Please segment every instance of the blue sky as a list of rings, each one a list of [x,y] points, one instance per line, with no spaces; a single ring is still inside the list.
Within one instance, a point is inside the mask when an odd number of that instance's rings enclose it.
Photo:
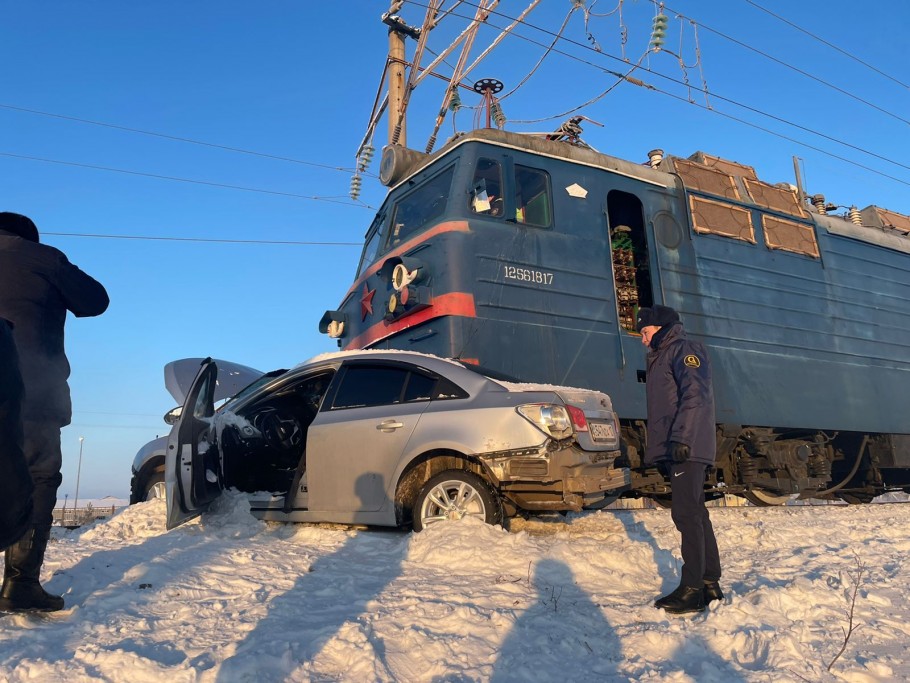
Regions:
[[[113,303],[104,317],[68,320],[67,347],[72,366],[73,425],[63,430],[64,481],[59,494],[74,496],[80,436],[85,437],[79,497],[127,496],[131,458],[143,443],[168,430],[161,417],[174,403],[163,387],[162,368],[170,359],[212,355],[268,370],[292,365],[335,346],[315,329],[322,312],[337,305],[353,278],[359,246],[236,244],[76,237],[82,234],[358,244],[385,192],[376,178],[366,177],[359,206],[347,198],[351,169],[376,93],[388,41],[379,17],[389,4],[381,1],[243,3],[228,1],[129,3],[105,1],[57,2],[0,4],[0,208],[31,215],[49,243],[107,286]],[[782,3],[765,0],[676,0],[664,10],[670,19],[666,48],[683,55],[686,72],[668,52],[648,55],[634,76],[669,94],[623,83],[580,113],[604,125],[585,124],[585,140],[599,151],[639,162],[656,146],[683,157],[699,149],[755,166],[763,181],[794,182],[792,156],[802,157],[806,189],[841,205],[877,205],[910,214],[909,82],[902,36],[910,26],[910,6],[837,0]],[[616,0],[587,1],[570,18],[555,49],[521,88],[502,103],[510,131],[549,131],[568,117],[528,124],[512,123],[557,115],[598,95],[617,80],[608,71],[625,72],[647,49],[655,6],[644,0],[622,2],[622,26]],[[554,35],[526,26],[502,43],[468,78],[497,77],[510,91],[531,70]],[[442,81],[429,77],[413,95],[408,132],[410,147],[424,148],[442,97]],[[528,0],[503,0],[474,44],[472,59],[528,4]],[[544,0],[527,21],[555,34],[574,5],[570,0]],[[429,46],[438,52],[462,29],[474,6],[464,1],[431,35]],[[765,7],[866,62],[873,70],[759,9]],[[708,103],[717,110],[791,138],[787,140],[704,109],[701,73],[708,83]],[[410,24],[421,24],[426,5],[407,1],[400,13]],[[460,131],[473,127],[473,112],[464,109],[454,121]],[[202,145],[110,127],[137,129],[209,144]],[[455,130],[449,115],[438,136],[441,142]],[[385,119],[374,138],[378,151],[386,141]],[[733,103],[803,126],[796,129]]]

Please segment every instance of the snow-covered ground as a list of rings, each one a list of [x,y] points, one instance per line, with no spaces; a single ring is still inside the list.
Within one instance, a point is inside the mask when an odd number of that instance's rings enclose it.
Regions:
[[[48,589],[65,594],[67,610],[52,615],[8,615],[0,619],[0,681],[228,682],[243,681],[519,681],[884,681],[910,680],[910,505],[711,509],[726,570],[721,583],[728,597],[701,616],[672,618],[651,606],[654,598],[678,585],[678,537],[666,510],[611,511],[513,522],[509,531],[470,520],[435,525],[420,534],[329,526],[265,524],[250,517],[246,496],[230,493],[207,515],[169,533],[164,530],[164,502],[154,501],[120,511],[114,517],[78,531],[61,531],[50,546],[43,576]],[[842,647],[859,562],[864,566],[855,602],[854,623],[859,625],[829,673],[825,669]]]

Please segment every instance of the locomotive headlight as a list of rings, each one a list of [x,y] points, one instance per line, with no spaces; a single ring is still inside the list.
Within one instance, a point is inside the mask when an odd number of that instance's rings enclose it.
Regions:
[[[409,272],[407,266],[403,263],[398,263],[394,268],[392,272],[391,282],[393,287],[396,291],[400,291],[416,279],[419,269],[415,269]]]
[[[527,404],[516,407],[516,410],[539,429],[548,435],[556,439],[563,439],[573,435],[573,428],[571,419],[565,407],[561,405],[551,404]]]
[[[344,322],[342,321],[333,320],[328,323],[327,328],[327,333],[330,338],[339,338],[343,335],[344,329]]]
[[[327,334],[332,338],[338,338],[342,336],[344,332],[345,322],[345,314],[340,311],[326,311],[320,320],[318,328],[321,333]]]
[[[399,305],[398,294],[392,294],[389,300],[387,309],[389,314],[394,314]]]

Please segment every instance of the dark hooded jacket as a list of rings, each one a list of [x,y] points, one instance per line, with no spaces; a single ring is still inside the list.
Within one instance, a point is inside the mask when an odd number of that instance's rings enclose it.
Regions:
[[[647,426],[647,444],[644,461],[648,466],[671,458],[671,441],[690,446],[690,461],[711,465],[715,462],[716,446],[715,410],[710,361],[704,344],[688,339],[681,323],[676,322],[661,328],[653,337],[647,360],[646,390],[648,419]]]
[[[69,262],[65,255],[57,249],[39,243],[37,230],[31,220],[16,214],[2,213],[0,217],[0,316],[14,322],[13,332],[19,355],[21,372],[26,392],[22,419],[54,423],[62,427],[71,421],[71,404],[68,383],[70,367],[64,351],[64,326],[68,310],[78,317],[101,315],[109,305],[108,293],[101,284]]]

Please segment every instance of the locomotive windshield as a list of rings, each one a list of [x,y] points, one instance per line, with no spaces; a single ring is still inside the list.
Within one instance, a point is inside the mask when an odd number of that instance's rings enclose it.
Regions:
[[[382,212],[377,215],[366,234],[365,239],[365,245],[357,272],[357,278],[371,265],[377,256],[383,233],[383,226],[385,222],[386,212]]]
[[[451,166],[405,196],[395,205],[386,249],[393,248],[445,214],[455,166]]]

